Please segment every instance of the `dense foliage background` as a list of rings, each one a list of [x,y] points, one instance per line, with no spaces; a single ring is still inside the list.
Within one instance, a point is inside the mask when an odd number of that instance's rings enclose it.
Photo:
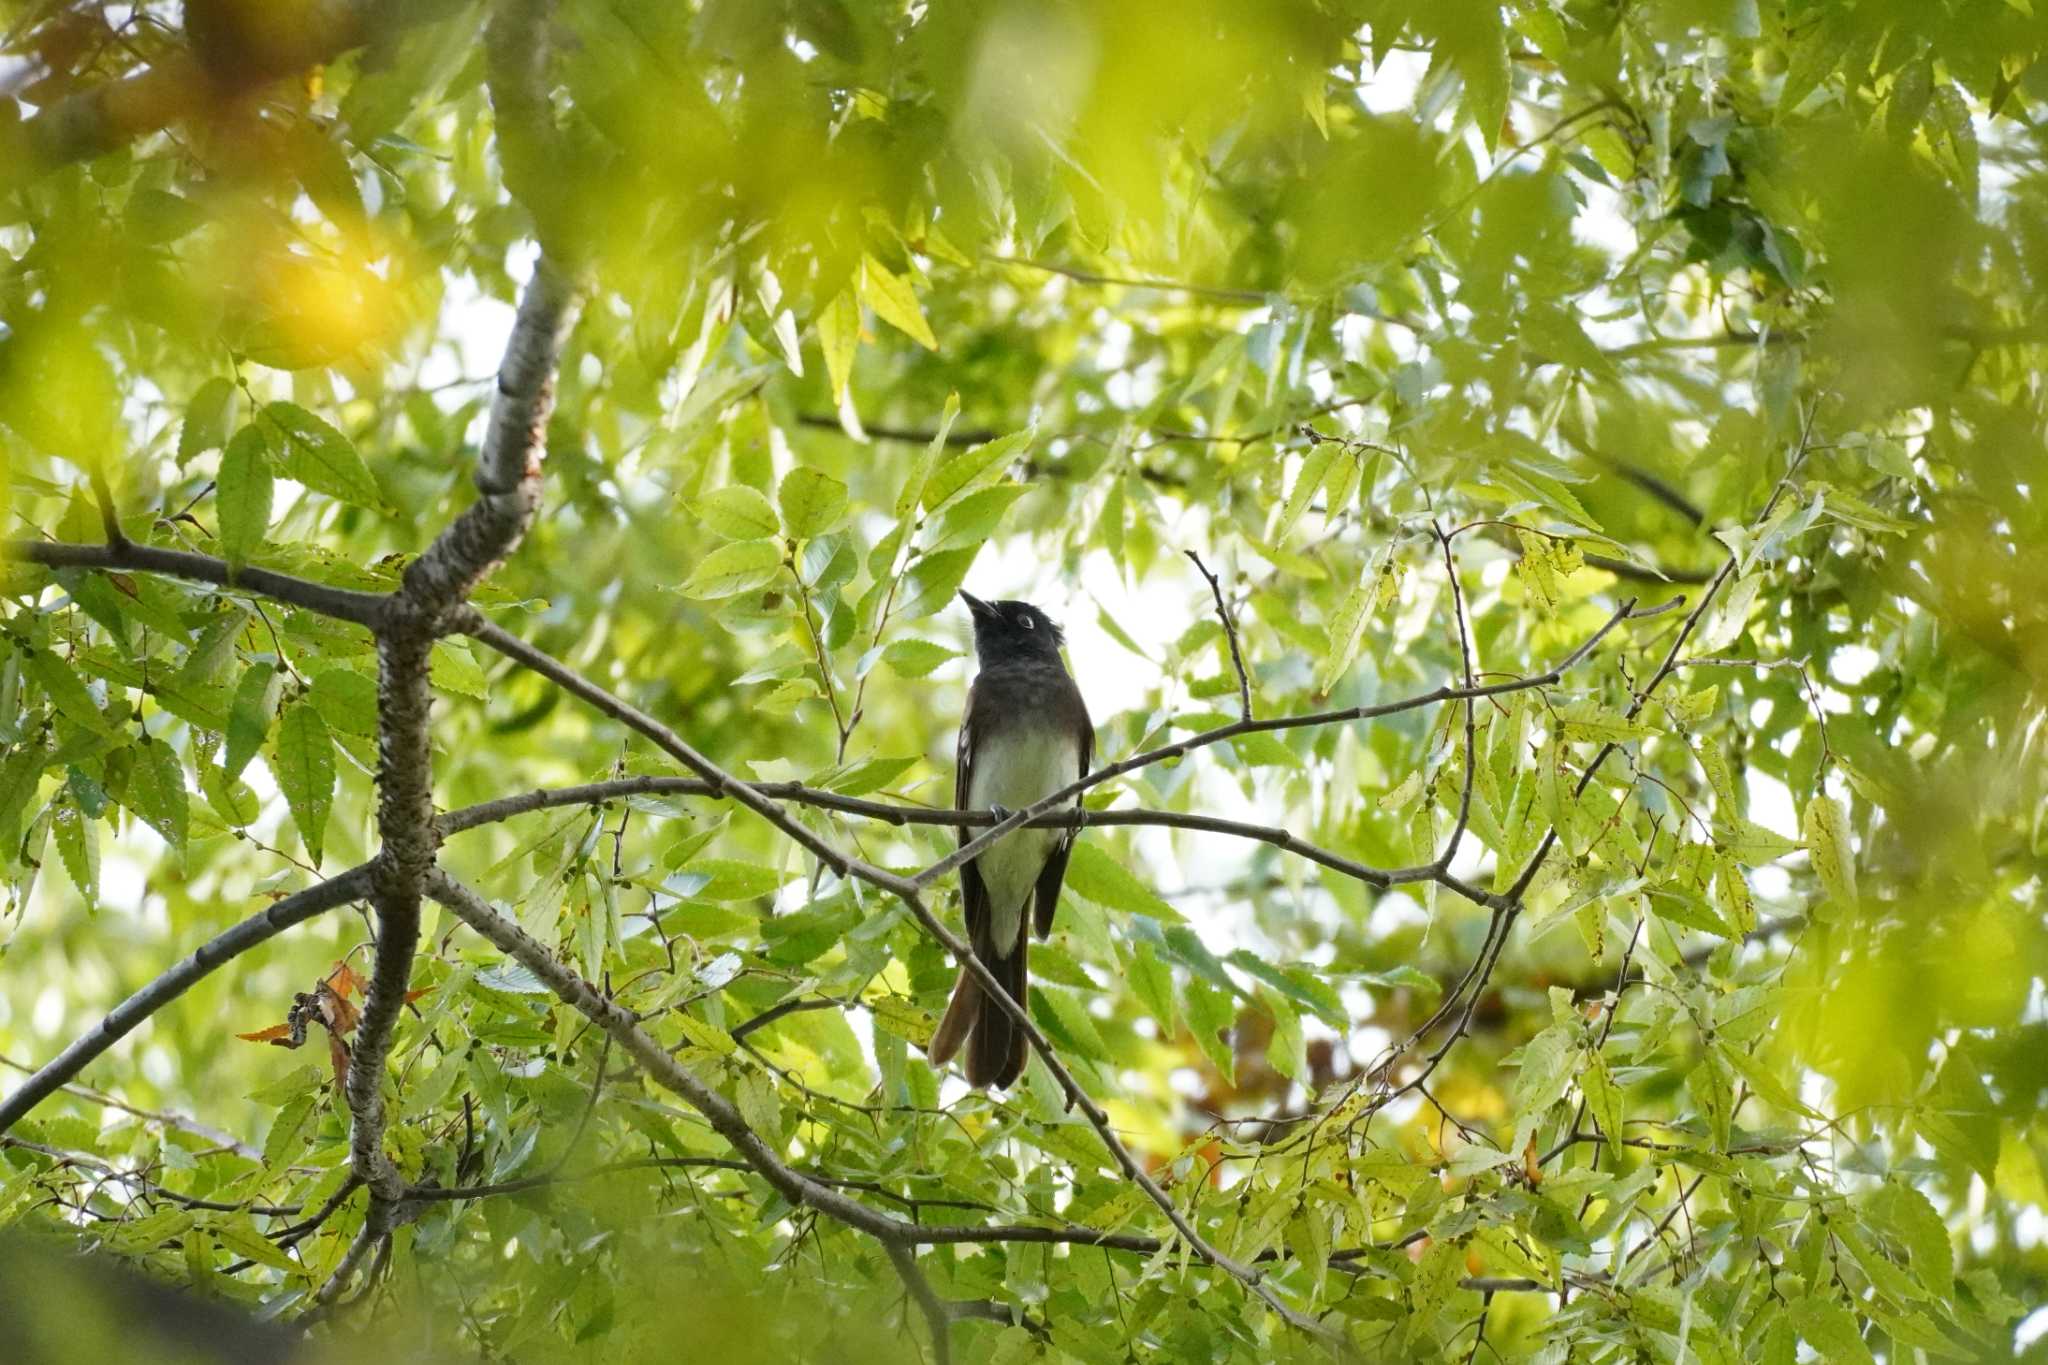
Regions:
[[[613,782],[601,801],[543,797],[447,832],[439,862],[583,978],[582,997],[430,906],[381,1081],[403,1202],[359,1187],[342,1080],[383,912],[361,896],[218,964],[0,1138],[0,1223],[85,1243],[317,1330],[463,1358],[750,1359],[1172,1360],[2048,1359],[2048,1017],[2044,342],[2048,344],[2048,20],[2024,0],[1156,0],[255,3],[0,6],[0,456],[14,557],[0,586],[0,1045],[10,1089],[206,939],[377,853],[378,665],[369,630],[239,586],[141,571],[140,545],[381,594],[477,496],[474,453],[539,241],[583,304],[563,356],[536,521],[475,604],[745,782],[801,784],[781,823],[679,786],[677,751],[461,633],[433,646],[432,799],[444,811],[570,783]],[[1205,742],[1092,787],[1091,809],[1165,813],[1086,831],[1028,1005],[1048,1047],[1009,1094],[967,1093],[920,1054],[955,967],[911,905],[839,858],[906,875],[952,849],[953,831],[829,805],[946,806],[969,647],[960,584],[1054,612],[1111,763],[1231,724],[1401,702],[1471,678],[1496,692]],[[773,1163],[894,1219],[984,1232],[930,1243],[793,1202]],[[754,1141],[642,1065],[590,986],[610,995]],[[957,924],[950,877],[924,899]]]

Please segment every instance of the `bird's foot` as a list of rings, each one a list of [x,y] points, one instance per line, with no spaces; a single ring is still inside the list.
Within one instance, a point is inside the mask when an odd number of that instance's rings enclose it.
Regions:
[[[998,824],[1008,820],[1015,812],[1005,806],[998,804],[991,804],[989,809]]]

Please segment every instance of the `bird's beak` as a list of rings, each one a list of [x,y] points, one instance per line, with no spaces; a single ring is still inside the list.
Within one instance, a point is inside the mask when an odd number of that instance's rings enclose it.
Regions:
[[[957,594],[968,606],[972,615],[979,617],[989,615],[992,610],[988,603],[962,590]]]

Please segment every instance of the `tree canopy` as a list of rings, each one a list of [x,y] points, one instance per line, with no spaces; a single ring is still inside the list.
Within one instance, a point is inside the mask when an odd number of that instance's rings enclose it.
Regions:
[[[2040,1360],[2048,1350],[2048,765],[2047,18],[2025,0],[985,0],[432,0],[10,0],[0,10],[0,1059],[0,1227],[102,1251],[351,1349],[385,1342],[450,1358],[924,1360]],[[960,587],[1050,610],[1098,728],[1080,816],[1044,803],[1000,822],[1082,825],[1051,940],[1032,946],[1028,1069],[1008,1092],[971,1091],[922,1055],[965,950],[954,871],[999,817],[950,809],[954,730],[973,661]]]

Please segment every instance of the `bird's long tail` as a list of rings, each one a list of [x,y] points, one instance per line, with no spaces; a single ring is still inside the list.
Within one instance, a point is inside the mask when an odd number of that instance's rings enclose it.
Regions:
[[[944,1066],[966,1043],[965,1077],[972,1086],[1006,1088],[1021,1074],[1028,1052],[1028,1039],[999,1003],[991,999],[969,969],[963,966],[949,1005],[934,1034],[927,1053],[933,1066]],[[1027,1000],[1027,940],[1020,933],[1015,952],[1004,958],[982,953],[983,944],[975,943],[977,954],[1014,1001],[1023,1002]]]

